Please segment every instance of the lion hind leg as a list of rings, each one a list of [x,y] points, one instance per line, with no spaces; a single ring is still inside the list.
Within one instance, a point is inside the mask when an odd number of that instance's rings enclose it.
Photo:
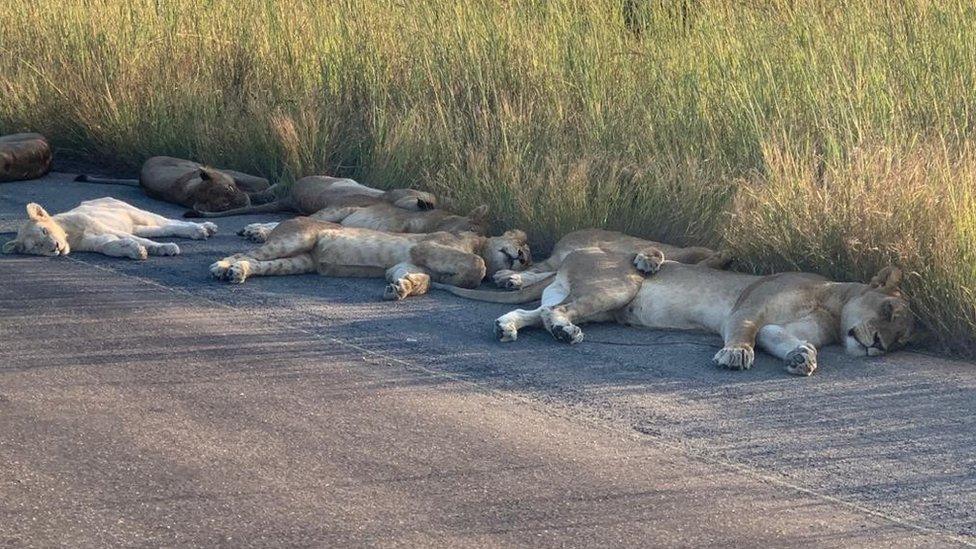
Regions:
[[[384,299],[391,300],[402,300],[409,296],[424,295],[429,291],[430,283],[430,274],[424,269],[410,263],[402,262],[387,270],[386,279],[389,283],[384,291]]]
[[[439,282],[465,288],[475,288],[479,286],[486,273],[486,266],[484,260],[478,255],[466,252],[433,242],[423,242],[413,247],[411,254],[413,264],[425,269]]]
[[[541,307],[533,310],[517,309],[509,312],[495,320],[494,327],[495,335],[498,340],[502,342],[509,342],[516,341],[518,336],[518,331],[523,328],[537,326],[542,324],[542,313],[544,309]]]
[[[583,334],[577,323],[596,322],[611,320],[616,312],[623,308],[635,298],[642,285],[643,277],[635,271],[635,258],[632,254],[614,253],[592,248],[573,252],[566,257],[557,279],[562,280],[568,291],[564,300],[560,303],[548,304],[544,302],[543,321],[547,330],[558,340],[570,343],[580,343],[583,339]],[[663,258],[656,249],[644,256],[638,254],[636,259],[644,258],[657,266]]]

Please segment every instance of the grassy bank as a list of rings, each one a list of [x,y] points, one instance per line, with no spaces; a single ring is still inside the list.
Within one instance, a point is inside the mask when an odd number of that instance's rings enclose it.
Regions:
[[[501,226],[521,225],[543,246],[574,227],[605,226],[679,243],[700,242],[730,247],[750,269],[809,268],[838,278],[862,280],[884,263],[897,262],[913,272],[907,282],[919,314],[949,351],[972,355],[976,345],[976,204],[976,156],[970,145],[976,126],[976,10],[970,2],[864,2],[839,10],[836,2],[579,0],[302,2],[298,1],[6,0],[0,44],[0,131],[38,129],[67,149],[136,166],[149,155],[170,154],[285,178],[320,172],[345,174],[378,186],[413,185],[451,196],[461,210],[487,202]]]

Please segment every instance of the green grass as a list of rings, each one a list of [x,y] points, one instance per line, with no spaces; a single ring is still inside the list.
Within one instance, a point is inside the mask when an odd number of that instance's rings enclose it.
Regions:
[[[840,9],[828,1],[706,1],[582,0],[434,1],[6,0],[0,44],[0,131],[39,130],[68,151],[136,166],[153,154],[182,156],[286,179],[312,173],[340,173],[377,186],[416,186],[450,196],[460,211],[487,202],[499,227],[524,227],[542,248],[573,228],[603,226],[678,243],[704,243],[734,249],[742,267],[764,272],[788,267],[812,270],[842,279],[863,280],[884,263],[899,263],[912,272],[907,284],[918,313],[944,350],[973,356],[976,345],[976,203],[976,158],[971,143],[976,126],[976,10],[971,1],[862,1]]]

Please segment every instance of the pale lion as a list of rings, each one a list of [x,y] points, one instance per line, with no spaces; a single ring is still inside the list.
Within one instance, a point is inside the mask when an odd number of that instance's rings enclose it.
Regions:
[[[732,369],[747,369],[752,366],[756,346],[785,361],[789,373],[809,376],[817,367],[817,348],[840,341],[849,354],[877,356],[906,344],[913,330],[913,316],[899,289],[902,271],[892,266],[881,270],[869,284],[833,282],[815,274],[785,273],[763,276],[748,275],[670,261],[661,262],[655,275],[644,278],[633,268],[633,254],[613,253],[591,247],[567,255],[554,279],[517,292],[525,303],[541,296],[541,307],[531,310],[517,309],[496,319],[496,333],[501,341],[515,341],[520,328],[542,325],[558,340],[574,343],[582,342],[583,334],[577,323],[609,321],[652,328],[707,330],[722,335],[725,345],[713,358],[718,365]],[[451,289],[456,294],[475,299],[491,300],[497,292]]]
[[[423,234],[389,233],[367,229],[346,227],[305,217],[298,217],[281,223],[272,232],[264,245],[249,252],[227,257],[211,265],[211,273],[217,279],[241,283],[251,276],[285,275],[317,272],[322,275],[353,277],[386,277],[389,283],[384,298],[399,299],[426,293],[432,280],[466,288],[478,286],[484,277],[501,269],[520,270],[531,264],[530,253],[525,234],[515,229],[497,237],[485,237],[470,233],[452,233],[442,232]]]
[[[195,223],[170,219],[138,208],[116,199],[107,198],[85,201],[75,208],[52,216],[36,203],[27,204],[28,220],[20,227],[15,238],[3,245],[3,253],[18,253],[48,256],[62,256],[74,251],[95,252],[110,256],[137,259],[146,259],[148,255],[172,256],[180,254],[180,249],[176,243],[161,243],[147,239],[151,237],[174,236],[193,239],[206,239],[216,233],[217,227],[212,223]]]

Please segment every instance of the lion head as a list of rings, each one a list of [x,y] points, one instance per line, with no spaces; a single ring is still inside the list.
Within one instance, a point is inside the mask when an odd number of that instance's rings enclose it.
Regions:
[[[531,265],[531,255],[526,234],[520,230],[509,230],[500,236],[488,238],[483,256],[486,266],[486,275],[491,276],[496,272],[502,270],[522,271]]]
[[[207,167],[200,167],[198,173],[201,183],[194,191],[191,197],[193,211],[219,212],[233,209],[246,207],[250,205],[250,200],[248,194],[237,187],[233,178],[218,170]]]
[[[26,207],[29,220],[20,227],[15,238],[5,243],[3,247],[3,253],[17,253],[50,256],[67,255],[70,251],[66,232],[41,206],[35,203],[30,203]]]
[[[424,211],[436,208],[437,204],[437,199],[433,194],[412,189],[394,189],[385,192],[382,198],[399,208],[415,211]]]
[[[841,315],[841,332],[844,337],[844,346],[848,354],[859,356],[878,356],[902,346],[908,342],[914,327],[914,320],[907,301],[898,290],[902,279],[902,271],[895,267],[886,267],[879,272],[864,289],[855,295],[844,304]]]
[[[486,235],[488,228],[487,219],[488,205],[481,205],[470,212],[467,216],[453,215],[448,216],[438,223],[436,230],[454,233],[471,232],[480,235]]]

